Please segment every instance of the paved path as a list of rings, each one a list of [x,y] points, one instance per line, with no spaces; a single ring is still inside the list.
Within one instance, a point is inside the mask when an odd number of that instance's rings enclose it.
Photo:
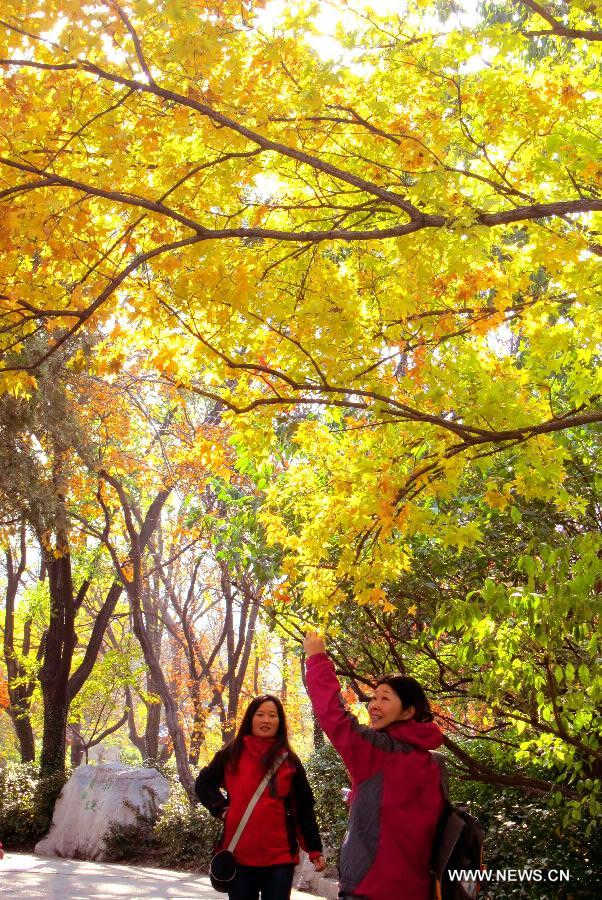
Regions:
[[[143,898],[147,900],[161,900],[166,897],[175,900],[225,900],[226,895],[214,892],[208,878],[192,873],[162,869],[60,859],[47,859],[25,854],[8,853],[0,862],[0,898],[20,898],[24,900],[87,900],[91,898],[105,898],[111,900],[118,898]],[[292,900],[317,900],[306,893],[293,891]]]

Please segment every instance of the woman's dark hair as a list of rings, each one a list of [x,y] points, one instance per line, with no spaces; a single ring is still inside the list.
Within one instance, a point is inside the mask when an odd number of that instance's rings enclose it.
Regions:
[[[431,711],[429,703],[424,690],[417,680],[409,676],[395,675],[382,677],[376,684],[379,685],[385,684],[392,688],[400,699],[404,709],[410,706],[414,706],[415,710],[414,720],[418,722],[429,722],[433,720],[433,715]]]
[[[296,760],[296,756],[290,746],[285,712],[280,699],[273,695],[267,694],[256,697],[252,700],[245,711],[241,723],[234,739],[225,749],[228,761],[234,770],[236,770],[244,747],[244,736],[252,734],[252,719],[259,708],[263,703],[270,701],[274,703],[278,712],[279,722],[274,744],[270,746],[263,759],[266,771],[268,770],[278,755],[284,750],[288,751],[290,760]]]

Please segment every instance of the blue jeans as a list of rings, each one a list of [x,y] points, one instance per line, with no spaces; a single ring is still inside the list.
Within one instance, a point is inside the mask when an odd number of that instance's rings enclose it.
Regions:
[[[263,900],[289,900],[292,886],[294,866],[293,863],[261,867],[237,865],[237,873],[228,891],[229,900],[259,900],[260,895]]]

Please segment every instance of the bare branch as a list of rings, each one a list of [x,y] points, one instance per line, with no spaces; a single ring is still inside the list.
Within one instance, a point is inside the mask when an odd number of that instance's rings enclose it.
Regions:
[[[125,12],[115,0],[102,0],[105,4],[114,10],[125,25],[132,39],[140,66],[142,70],[148,79],[149,83],[154,84],[154,80],[152,77],[144,56],[141,44],[140,39],[129,18]]]

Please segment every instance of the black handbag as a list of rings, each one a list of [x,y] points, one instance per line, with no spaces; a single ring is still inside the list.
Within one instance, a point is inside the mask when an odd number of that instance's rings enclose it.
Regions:
[[[236,861],[233,853],[227,848],[216,853],[211,860],[209,875],[212,886],[215,890],[227,893],[229,888],[235,877],[237,872]]]
[[[286,752],[278,756],[259,784],[249,803],[227,848],[218,851],[211,860],[209,874],[212,887],[219,892],[227,893],[236,876],[237,868],[235,857],[233,852],[252,813],[257,803],[271,779],[285,759],[288,754]]]

